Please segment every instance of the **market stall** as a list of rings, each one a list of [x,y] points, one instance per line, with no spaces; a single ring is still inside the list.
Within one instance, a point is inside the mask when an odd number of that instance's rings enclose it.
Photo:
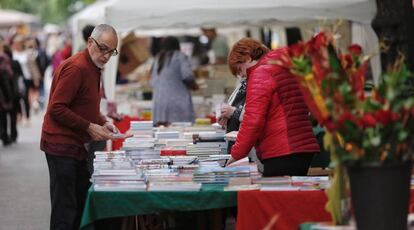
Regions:
[[[105,8],[105,23],[111,24],[121,33],[136,30],[156,31],[159,35],[164,28],[167,32],[173,28],[190,29],[205,27],[216,27],[221,28],[239,26],[257,26],[299,23],[314,20],[344,19],[353,22],[353,31],[359,34],[352,37],[353,41],[362,44],[365,52],[377,54],[378,50],[376,35],[369,25],[376,12],[376,4],[374,0],[351,0],[345,1],[333,0],[306,1],[302,0],[288,1],[278,1],[270,0],[255,2],[244,0],[221,1],[201,0],[194,1],[186,0],[173,5],[164,0],[158,0],[147,2],[129,0],[121,1],[110,2]],[[114,99],[114,93],[117,58],[113,58],[104,72],[107,89],[107,94],[110,99]],[[371,60],[374,83],[378,81],[380,70],[379,54]]]
[[[15,26],[21,25],[23,24],[40,23],[40,18],[34,15],[29,14],[25,13],[19,11],[11,10],[0,9],[0,28]]]

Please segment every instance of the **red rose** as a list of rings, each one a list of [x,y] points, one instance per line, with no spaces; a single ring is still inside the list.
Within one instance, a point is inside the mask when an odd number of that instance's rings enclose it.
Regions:
[[[381,124],[386,125],[390,123],[391,122],[398,120],[400,117],[400,115],[399,114],[394,112],[390,110],[380,110],[376,112],[375,113],[375,119],[381,123]]]
[[[349,45],[348,49],[351,54],[356,55],[358,56],[362,54],[362,50],[361,46],[357,45],[358,44],[354,44],[350,46]]]
[[[376,120],[385,126],[386,125],[393,121],[393,119],[395,116],[392,111],[388,110],[380,110],[375,112],[375,116]]]
[[[357,70],[356,72],[352,74],[351,78],[351,82],[353,90],[360,95],[360,100],[363,100],[364,96],[363,97],[364,92],[365,78],[365,74],[367,70],[368,64],[368,62],[364,62]]]
[[[391,112],[391,120],[394,121],[395,121],[401,118],[401,115],[392,111]]]
[[[354,115],[347,111],[345,111],[338,119],[337,121],[338,127],[342,128],[344,124],[345,121],[350,121],[354,123],[357,123],[357,119]]]
[[[320,49],[320,47],[325,46],[327,46],[328,42],[328,39],[325,33],[322,32],[318,34],[314,37],[314,43],[317,48]]]
[[[326,47],[328,45],[329,41],[325,33],[321,32],[322,33],[319,33],[315,36],[308,42],[309,46],[309,52],[312,53],[318,53],[322,47]]]
[[[359,124],[363,127],[375,127],[377,123],[377,121],[373,115],[369,113],[366,114],[360,119]]]
[[[305,51],[304,44],[301,42],[294,44],[289,47],[289,55],[292,57],[299,57],[303,55],[304,55],[304,49]]]

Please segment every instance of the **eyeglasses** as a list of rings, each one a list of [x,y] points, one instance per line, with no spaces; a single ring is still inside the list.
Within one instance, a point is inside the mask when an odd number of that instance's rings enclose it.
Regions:
[[[115,56],[118,55],[118,50],[116,48],[111,50],[105,45],[102,45],[97,42],[94,38],[90,37],[95,43],[97,46],[100,52],[105,55],[107,54],[111,54],[111,56]]]

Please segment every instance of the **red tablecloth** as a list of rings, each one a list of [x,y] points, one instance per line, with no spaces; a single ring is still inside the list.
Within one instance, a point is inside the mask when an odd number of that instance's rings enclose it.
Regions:
[[[274,224],[270,229],[286,230],[294,230],[298,229],[299,225],[304,222],[314,222],[329,221],[331,220],[330,215],[324,208],[327,201],[327,198],[324,191],[273,191],[269,192],[253,191],[238,191],[238,205],[237,230],[249,230],[262,229],[267,226],[273,217],[277,216],[277,219]]]
[[[238,203],[237,230],[249,230],[262,229],[270,225],[268,229],[287,230],[295,230],[299,228],[299,225],[305,222],[320,222],[331,221],[330,214],[325,209],[327,198],[324,191],[274,191],[270,192],[252,191],[238,191]],[[410,213],[414,213],[414,190],[411,190],[411,196],[409,209]],[[277,219],[272,225],[271,219],[277,215]]]

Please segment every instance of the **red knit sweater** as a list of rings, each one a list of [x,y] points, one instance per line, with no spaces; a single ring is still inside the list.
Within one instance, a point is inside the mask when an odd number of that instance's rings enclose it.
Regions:
[[[70,146],[83,148],[84,144],[92,140],[87,131],[87,129],[90,123],[94,123],[102,125],[106,122],[105,118],[100,114],[100,81],[101,71],[92,61],[87,49],[82,52],[79,52],[62,63],[55,72],[50,93],[50,99],[44,119],[42,130],[41,150],[48,152],[50,144],[55,147],[60,144],[70,151]],[[55,155],[59,155],[73,157],[73,153],[65,153],[65,151],[61,151]],[[75,158],[84,158],[79,156]]]

